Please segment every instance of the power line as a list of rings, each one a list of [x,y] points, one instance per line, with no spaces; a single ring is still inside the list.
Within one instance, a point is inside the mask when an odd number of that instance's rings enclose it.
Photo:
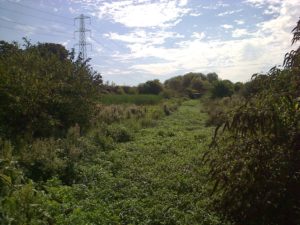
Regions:
[[[11,30],[19,31],[20,32],[24,33],[24,30],[16,28],[4,26],[2,25],[0,25],[0,28]],[[68,37],[66,36],[57,34],[43,33],[38,32],[35,34],[39,35],[48,36],[59,36]],[[70,38],[69,36],[68,38]]]
[[[50,15],[59,17],[64,18],[70,19],[70,18],[63,16],[58,15],[42,10],[32,7],[25,5],[20,3],[12,2],[9,1],[9,3],[17,5],[22,7],[29,8],[29,9],[38,11],[42,13],[50,14]],[[39,19],[46,20],[42,17],[40,17],[35,15],[31,15],[21,12],[7,8],[1,7],[0,5],[0,9],[8,10],[15,13],[22,14],[26,16],[34,17]],[[52,21],[57,23],[61,23],[66,25],[69,26],[73,26],[71,24],[56,20],[51,20],[47,19],[48,21]],[[109,51],[115,51],[110,48],[102,43],[100,43],[94,39],[92,39],[100,45],[107,49],[111,50]],[[108,40],[108,41],[118,48],[124,48],[118,44],[114,42],[109,39]],[[93,26],[92,26],[96,31],[101,32]]]
[[[54,14],[47,11],[42,10],[29,6],[16,2],[7,1],[9,2],[7,3],[18,5],[22,7],[28,8],[29,9],[38,11],[42,13],[48,14],[53,16],[60,17],[65,19],[69,19],[70,20],[71,18],[65,16],[59,15]]]
[[[29,26],[33,28],[35,28],[42,29],[38,27],[34,27],[28,24],[22,23],[16,21],[12,21],[11,19],[11,21],[3,19],[4,18],[0,18],[0,20],[10,23],[12,23],[24,26]],[[50,33],[52,34],[48,34],[50,35],[63,36],[68,37],[66,35],[56,34]],[[68,38],[70,38],[69,35]]]
[[[45,19],[46,18],[35,15],[26,14],[26,13],[11,9],[0,6],[0,9],[7,10],[12,12],[16,14],[20,14],[31,17],[37,18],[41,20],[45,21]],[[71,24],[56,20],[47,19],[47,21],[51,21],[56,23],[60,23],[70,26],[74,26]]]

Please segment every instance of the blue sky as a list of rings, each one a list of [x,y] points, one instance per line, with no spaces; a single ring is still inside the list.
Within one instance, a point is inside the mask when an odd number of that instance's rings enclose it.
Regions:
[[[291,30],[296,24],[300,15],[300,0],[214,0],[210,1],[198,0],[0,0],[0,40],[22,42],[22,37],[27,37],[33,42],[53,42],[62,44],[68,49],[72,49],[79,39],[73,32],[79,27],[74,25],[73,19],[82,13],[91,17],[91,24],[86,20],[86,28],[91,30],[91,36],[87,34],[87,42],[92,43],[92,49],[88,48],[88,56],[92,58],[91,63],[96,70],[101,73],[105,81],[112,81],[117,84],[133,85],[153,79],[159,79],[163,81],[171,77],[189,72],[217,72],[222,79],[229,79],[235,82],[249,80],[254,73],[268,71],[271,67],[281,64],[285,53],[291,49]]]

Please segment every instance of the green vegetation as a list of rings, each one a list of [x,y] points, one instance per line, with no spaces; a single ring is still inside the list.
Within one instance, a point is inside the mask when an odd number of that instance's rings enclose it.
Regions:
[[[127,104],[146,105],[157,104],[162,101],[162,96],[158,95],[144,94],[137,94],[133,95],[125,94],[120,95],[114,94],[104,94],[106,95],[102,95],[100,99],[100,102],[107,105],[114,104]]]
[[[255,87],[255,89],[248,88],[246,98],[240,98],[239,102],[232,103],[231,111],[223,112],[223,119],[217,128],[213,142],[215,152],[209,152],[207,157],[210,167],[211,178],[215,183],[214,191],[218,194],[215,203],[216,209],[239,224],[251,225],[270,224],[300,224],[300,197],[299,193],[300,185],[300,124],[299,89],[300,79],[299,75],[300,57],[300,47],[285,56],[285,68],[281,70],[273,67],[267,75],[259,74],[254,76],[248,87]],[[300,20],[294,31],[293,43],[299,40]]]
[[[70,129],[66,138],[58,140],[50,139],[38,139],[26,150],[22,150],[22,155],[18,160],[23,172],[23,177],[31,178],[32,182],[24,185],[22,181],[12,180],[14,185],[20,184],[16,189],[7,190],[6,196],[2,202],[2,219],[6,222],[13,218],[18,223],[40,224],[50,221],[60,224],[155,224],[159,223],[172,224],[225,224],[211,208],[211,201],[209,197],[210,187],[206,180],[207,168],[202,166],[201,160],[204,150],[208,148],[209,140],[212,129],[208,129],[203,126],[206,120],[206,114],[200,112],[201,106],[197,100],[182,103],[171,101],[162,105],[148,106],[144,115],[140,115],[140,119],[121,119],[121,123],[117,122],[100,124],[96,126],[85,136],[81,136],[79,126]],[[127,105],[128,111],[134,106]],[[145,121],[153,122],[150,126]],[[23,214],[18,213],[22,207]],[[9,144],[4,148],[11,148]],[[185,119],[188,114],[190,119]],[[33,204],[35,208],[29,207]]]
[[[284,69],[272,68],[268,74],[255,74],[250,82],[244,84],[219,79],[217,74],[190,73],[169,79],[162,85],[157,79],[132,87],[102,84],[101,76],[91,68],[87,61],[74,57],[74,52],[69,52],[61,45],[48,43],[32,45],[25,39],[23,48],[16,43],[0,42],[0,224],[114,224],[171,225],[175,224],[224,225],[295,225],[300,223],[300,99],[300,48],[285,55]],[[293,44],[299,41],[300,20],[293,32]]]
[[[154,80],[152,81],[147,81],[146,83],[142,84],[141,83],[138,87],[138,90],[140,94],[158,94],[163,91],[163,86],[160,82],[159,80]]]
[[[215,81],[211,91],[212,95],[212,98],[218,98],[229,97],[233,95],[234,91],[234,86],[232,82],[228,80],[221,80],[219,81]]]
[[[184,95],[192,97],[194,95],[193,94],[197,93],[201,96],[209,91],[211,87],[211,85],[214,80],[213,78],[209,80],[207,76],[201,73],[188,73],[187,75],[174,77],[165,81],[165,87],[173,92],[178,93],[176,94]]]
[[[56,44],[43,44],[31,45],[25,38],[25,44],[22,49],[15,43],[11,44],[1,41],[0,44],[0,135],[6,138],[13,138],[18,136],[43,137],[60,135],[66,132],[69,128],[77,123],[83,128],[87,128],[91,112],[92,114],[93,101],[96,96],[102,82],[101,76],[91,69],[87,63],[79,59],[74,60],[74,52],[69,52],[60,45]]]

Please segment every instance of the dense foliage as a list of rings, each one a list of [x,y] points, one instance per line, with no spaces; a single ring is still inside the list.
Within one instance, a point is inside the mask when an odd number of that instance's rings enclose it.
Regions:
[[[106,94],[101,96],[100,101],[101,103],[109,105],[110,104],[127,104],[146,105],[156,104],[158,103],[162,100],[162,96],[158,95],[148,94],[123,94],[119,95],[113,94]]]
[[[165,84],[165,90],[173,91],[173,95],[179,95],[188,96],[191,98],[197,98],[201,97],[205,95],[209,95],[213,99],[226,97],[231,96],[235,93],[239,92],[243,85],[242,83],[238,82],[235,84],[228,80],[221,80],[216,73],[210,73],[206,74],[198,73],[188,73],[182,76],[177,76],[169,79],[165,81],[164,86]]]
[[[211,168],[210,175],[215,182],[215,192],[217,196],[215,203],[216,208],[221,211],[227,216],[239,224],[260,225],[266,224],[271,225],[291,225],[300,223],[300,197],[299,193],[300,187],[300,120],[299,93],[300,82],[299,69],[300,48],[285,56],[285,69],[281,70],[274,68],[266,75],[255,75],[248,86],[246,98],[239,102],[232,111],[227,113],[222,125],[218,126],[213,143],[214,151],[209,154],[209,163]],[[299,23],[298,23],[293,40],[294,44],[299,38]],[[255,87],[252,91],[248,87]],[[222,129],[222,135],[218,134]]]
[[[216,98],[229,97],[233,95],[234,91],[234,86],[232,82],[228,80],[217,80],[219,81],[215,81],[211,91],[212,93],[212,98]]]
[[[173,91],[182,95],[187,95],[191,97],[196,93],[200,95],[200,96],[204,94],[210,89],[211,85],[211,83],[218,79],[218,75],[217,74],[213,74],[209,75],[210,79],[205,75],[201,73],[189,73],[182,76],[177,76],[169,79],[164,82],[166,89],[169,89]]]
[[[199,114],[200,107],[197,101],[181,103],[176,101],[169,101],[163,105],[145,106],[122,105],[106,106],[100,106],[99,115],[95,115],[94,128],[84,136],[80,135],[79,127],[75,127],[69,130],[66,138],[58,139],[49,138],[37,139],[30,145],[24,146],[20,156],[12,156],[13,146],[8,142],[1,142],[1,157],[3,163],[0,168],[2,186],[0,200],[0,218],[1,224],[152,224],[194,224],[217,225],[226,224],[210,207],[209,192],[210,188],[206,183],[206,169],[201,167],[202,149],[208,145],[211,130],[201,126],[205,121],[205,114]],[[185,119],[188,114],[190,119]]]
[[[152,81],[148,81],[145,83],[141,84],[138,86],[138,90],[140,94],[156,94],[156,95],[163,91],[163,85],[161,84],[159,80],[154,80]]]
[[[74,60],[74,53],[70,53],[62,45],[48,43],[33,45],[26,40],[23,48],[20,48],[17,43],[10,44],[1,40],[0,44],[0,135],[9,138],[16,136],[45,137],[64,133],[70,127],[77,123],[82,127],[88,126],[89,118],[93,105],[93,101],[97,94],[101,80],[101,76],[92,70],[87,63],[80,59]]]

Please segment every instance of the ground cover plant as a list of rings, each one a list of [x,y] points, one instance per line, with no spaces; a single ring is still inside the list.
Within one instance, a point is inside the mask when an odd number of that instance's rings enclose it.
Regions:
[[[211,188],[206,181],[206,168],[201,166],[202,153],[207,149],[212,129],[205,128],[206,114],[200,112],[201,106],[198,100],[184,102],[172,108],[168,114],[164,113],[165,105],[160,105],[162,116],[156,117],[153,110],[148,109],[146,115],[152,120],[158,122],[151,126],[143,126],[143,118],[132,123],[131,118],[99,125],[84,136],[80,135],[79,126],[70,129],[66,138],[62,140],[54,140],[48,139],[38,140],[32,145],[38,155],[26,154],[17,160],[23,167],[24,175],[33,180],[29,183],[15,180],[11,182],[19,188],[7,190],[6,197],[2,199],[2,220],[6,222],[13,220],[16,224],[26,222],[32,224],[48,223],[63,224],[179,224],[225,224],[211,208],[209,193]],[[132,129],[139,120],[141,125]],[[23,207],[24,214],[17,213]],[[188,114],[190,119],[185,119]]]
[[[148,94],[132,94],[134,95],[127,94],[123,94],[119,95],[115,94],[106,94],[101,96],[100,101],[103,104],[108,104],[106,105],[115,104],[127,104],[146,105],[156,104],[158,103],[162,100],[162,96],[158,95]]]

